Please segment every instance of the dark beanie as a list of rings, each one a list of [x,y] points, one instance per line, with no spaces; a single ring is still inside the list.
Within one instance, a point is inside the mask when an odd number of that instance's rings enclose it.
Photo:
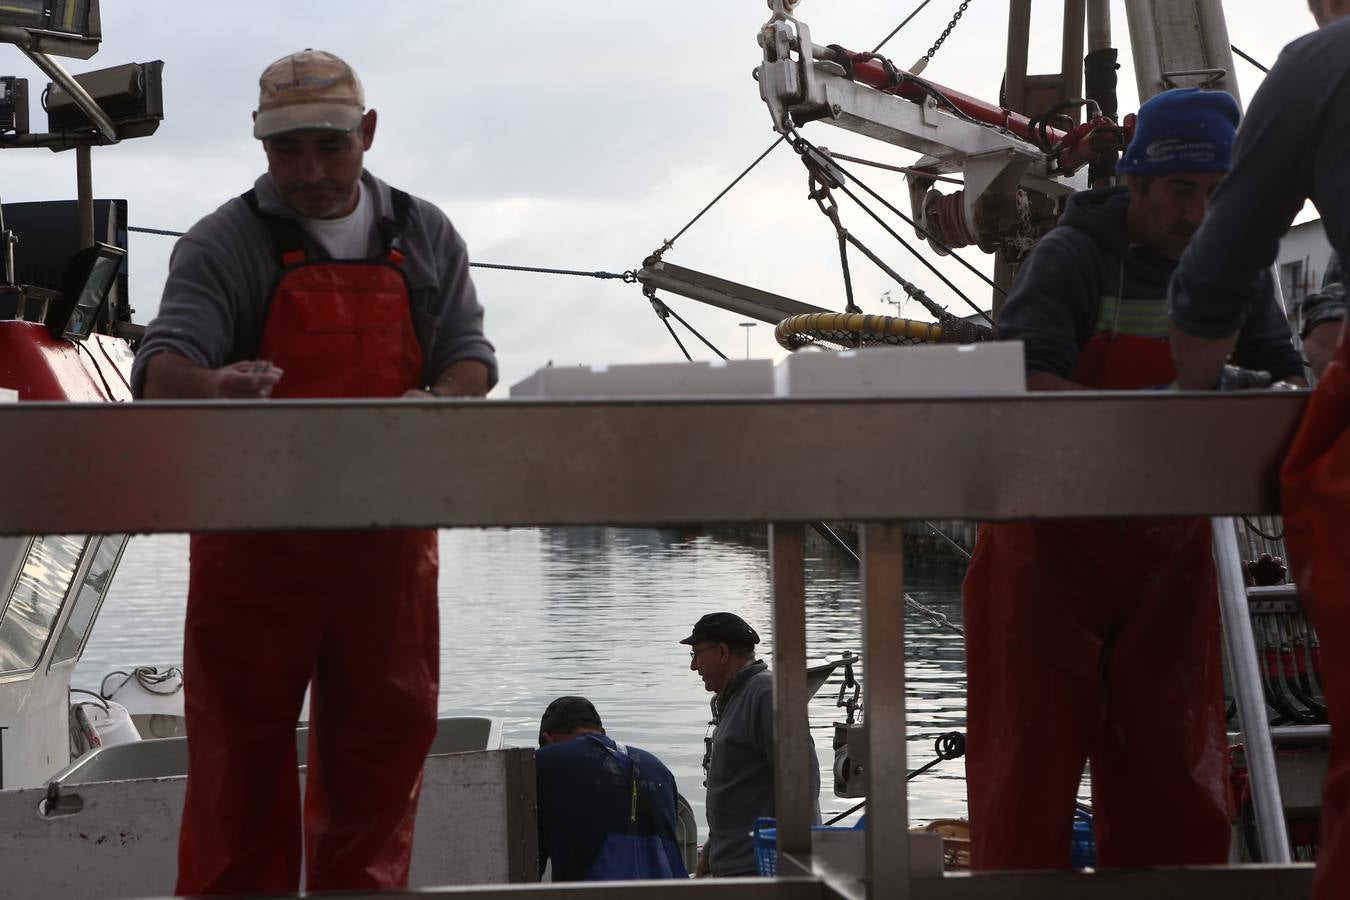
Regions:
[[[1133,139],[1117,166],[1118,172],[1140,176],[1160,176],[1192,172],[1227,172],[1231,166],[1232,145],[1241,114],[1237,102],[1227,92],[1203,90],[1196,88],[1175,88],[1155,95],[1141,106]]]

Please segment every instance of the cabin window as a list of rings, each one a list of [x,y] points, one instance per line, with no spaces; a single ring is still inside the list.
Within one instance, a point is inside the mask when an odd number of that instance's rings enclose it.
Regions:
[[[77,658],[104,598],[127,540],[127,535],[109,535],[100,539],[70,612],[58,638],[51,664],[56,664]]]
[[[36,537],[26,558],[0,623],[0,674],[34,669],[40,659],[70,588],[86,542],[83,536],[48,536]]]
[[[1286,302],[1292,304],[1302,299],[1309,291],[1309,286],[1304,274],[1304,261],[1300,260],[1280,265],[1279,270],[1280,285]]]

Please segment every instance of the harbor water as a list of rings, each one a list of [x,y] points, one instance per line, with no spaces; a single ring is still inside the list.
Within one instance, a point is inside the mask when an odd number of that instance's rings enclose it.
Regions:
[[[535,746],[543,708],[557,695],[582,693],[594,702],[612,736],[655,753],[667,763],[705,831],[701,761],[710,715],[708,694],[689,665],[688,648],[678,643],[703,613],[728,609],[745,617],[762,635],[761,655],[771,660],[773,641],[767,544],[761,539],[662,529],[463,529],[441,532],[441,715],[484,714],[502,718],[508,745]],[[185,535],[152,535],[132,538],[74,679],[75,686],[96,691],[104,674],[138,665],[175,665],[181,663],[188,541]],[[910,769],[932,760],[935,737],[964,727],[965,678],[961,637],[913,613],[906,618]],[[856,566],[828,548],[807,549],[807,646],[809,658],[862,650],[860,587]],[[913,820],[966,816],[964,760],[941,763],[909,784]],[[842,668],[812,701],[810,714],[822,775],[821,810],[827,817],[855,803],[833,796],[832,723],[844,717],[836,705]],[[959,576],[953,569],[911,565],[906,588],[920,602],[960,623]],[[855,669],[866,690],[866,661]],[[378,615],[379,597],[371,597],[371,615]]]

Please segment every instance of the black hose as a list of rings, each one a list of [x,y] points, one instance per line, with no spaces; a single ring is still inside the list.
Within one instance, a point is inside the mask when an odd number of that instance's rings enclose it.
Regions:
[[[1118,112],[1117,86],[1118,52],[1115,48],[1104,48],[1087,53],[1084,61],[1085,97],[1096,102],[1104,116],[1116,121]],[[1103,153],[1089,164],[1089,183],[1094,186],[1104,183],[1116,174],[1117,153]]]

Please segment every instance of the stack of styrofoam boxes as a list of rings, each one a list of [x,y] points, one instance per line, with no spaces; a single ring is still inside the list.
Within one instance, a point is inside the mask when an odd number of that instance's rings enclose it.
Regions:
[[[552,367],[541,369],[511,387],[510,398],[618,398],[680,396],[772,396],[774,380],[772,361],[765,359],[753,360],[644,364],[586,367]]]
[[[800,352],[785,359],[775,370],[775,396],[783,397],[857,396],[868,397],[938,397],[1017,394],[1026,392],[1022,342],[989,342],[969,345],[942,344],[895,348],[873,348],[840,352]]]
[[[800,352],[785,359],[775,367],[767,358],[753,360],[544,368],[512,386],[510,396],[515,399],[753,396],[802,397],[840,396],[863,397],[937,397],[1020,394],[1026,389],[1021,342],[992,342],[969,345],[925,345],[902,348],[877,348],[839,352]]]

